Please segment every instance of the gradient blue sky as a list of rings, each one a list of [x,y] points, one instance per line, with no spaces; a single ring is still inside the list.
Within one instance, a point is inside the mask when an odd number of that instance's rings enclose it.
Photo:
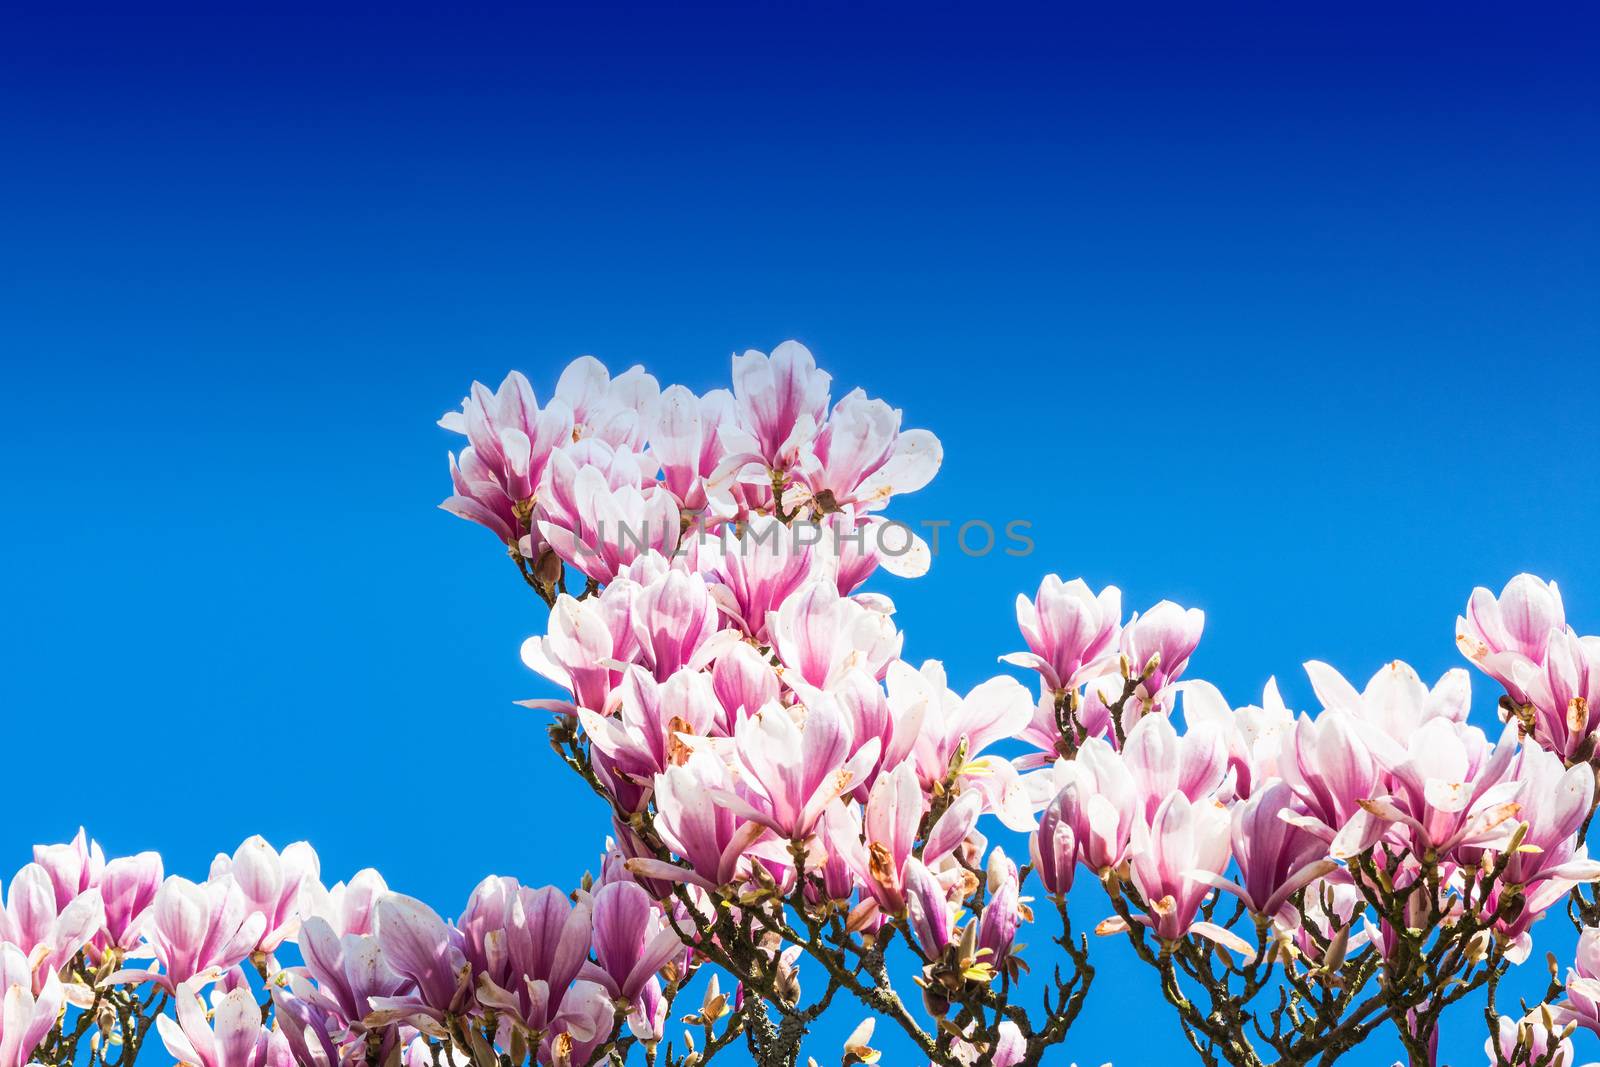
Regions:
[[[701,389],[725,383],[730,351],[802,338],[845,390],[860,384],[945,440],[946,467],[902,517],[1032,521],[1038,550],[1028,559],[942,557],[924,581],[879,585],[899,602],[908,658],[941,657],[962,689],[997,670],[993,657],[1018,646],[1010,602],[1048,570],[1121,585],[1131,608],[1168,596],[1209,613],[1195,671],[1244,704],[1276,673],[1294,703],[1311,697],[1297,664],[1322,657],[1359,679],[1398,656],[1431,677],[1456,664],[1451,623],[1470,590],[1528,569],[1560,580],[1578,626],[1600,629],[1596,217],[1597,24],[1592,8],[1541,6],[1514,17],[1487,4],[1288,12],[1277,6],[1136,9],[702,7],[563,9],[464,17],[4,16],[0,42],[0,395],[6,400],[0,694],[17,778],[0,834],[7,870],[83,822],[114,852],[154,847],[191,875],[250,832],[314,842],[331,880],[368,863],[450,915],[486,872],[570,883],[598,856],[602,813],[556,769],[537,720],[509,702],[541,691],[516,654],[543,615],[488,534],[437,511],[452,437],[433,425],[472,381],[520,367],[544,393],[565,361],[586,352]],[[1066,1047],[1081,1062],[1157,1063],[1179,1046],[1175,1028],[1142,1025],[1147,977],[1106,944],[1096,1006]],[[1481,1023],[1469,1012],[1446,1044],[1456,1062],[1477,1062]]]

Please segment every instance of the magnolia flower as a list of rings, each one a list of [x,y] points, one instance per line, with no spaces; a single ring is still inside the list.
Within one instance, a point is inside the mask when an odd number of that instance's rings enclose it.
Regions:
[[[1220,732],[1209,724],[1196,725],[1180,737],[1167,716],[1153,715],[1141,719],[1128,735],[1120,755],[1132,776],[1139,794],[1144,817],[1150,820],[1164,798],[1178,792],[1194,802],[1211,797],[1223,783],[1228,771],[1227,753]]]
[[[843,804],[832,804],[825,836],[830,852],[839,852],[864,891],[884,914],[899,915],[905,912],[905,871],[913,856],[921,823],[928,804],[913,766],[904,763],[879,777],[870,791],[863,820],[850,820]],[[977,820],[979,799],[969,793],[951,803],[929,830],[921,855],[925,864],[938,864],[961,844]]]
[[[279,854],[262,836],[256,835],[245,840],[231,857],[219,853],[213,862],[210,875],[213,880],[230,875],[241,890],[249,907],[266,918],[266,924],[254,950],[270,954],[285,942],[295,943],[302,911],[308,899],[308,886],[320,884],[320,859],[306,841],[292,843]]]
[[[677,547],[682,530],[678,504],[667,489],[646,484],[643,465],[635,454],[592,441],[587,449],[564,449],[554,453],[540,488],[541,512],[538,529],[557,556],[598,583],[609,583],[624,566],[651,550],[670,555]]]
[[[1210,800],[1192,802],[1181,792],[1168,796],[1156,810],[1148,825],[1143,820],[1134,822],[1131,874],[1140,894],[1151,906],[1152,915],[1138,917],[1164,940],[1177,940],[1191,930],[1249,956],[1252,950],[1235,935],[1211,923],[1194,921],[1198,908],[1209,891],[1209,883],[1220,877],[1230,861],[1230,820],[1226,809]]]
[[[716,698],[711,677],[703,672],[681,671],[660,684],[640,667],[630,667],[617,694],[615,715],[607,717],[579,708],[579,718],[590,741],[596,767],[613,793],[630,810],[637,810],[648,796],[648,788],[654,776],[686,758],[688,750],[680,735],[705,735],[718,723],[723,711]]]
[[[996,814],[1007,827],[1022,833],[1034,828],[1032,808],[1016,770],[1007,759],[983,753],[996,742],[1016,735],[1031,718],[1034,702],[1024,687],[1011,677],[995,677],[977,685],[963,697],[948,688],[943,664],[928,660],[918,671],[898,659],[888,667],[887,682],[891,708],[909,708],[920,703],[924,708],[921,728],[911,754],[925,789],[930,791],[953,775],[962,789],[973,789],[984,797],[986,809]]]
[[[442,1019],[460,1010],[469,1002],[472,973],[463,949],[464,935],[444,922],[431,908],[416,899],[390,892],[379,899],[374,908],[374,935],[385,964],[409,983],[409,989],[400,995],[371,997],[372,1013],[367,1017],[373,1025],[402,1020],[428,1033],[443,1036]]]
[[[1573,965],[1567,972],[1565,986],[1567,998],[1553,1008],[1554,1019],[1564,1025],[1574,1023],[1600,1035],[1600,928],[1587,927],[1580,934]]]
[[[55,889],[57,911],[65,908],[77,896],[99,885],[105,866],[104,855],[98,843],[89,840],[85,829],[80,827],[71,843],[33,846],[33,862],[46,870]]]
[[[1543,664],[1517,662],[1511,670],[1517,687],[1534,710],[1531,731],[1536,742],[1565,759],[1580,758],[1580,750],[1591,752],[1585,745],[1600,724],[1600,636],[1579,637],[1568,630],[1550,634]]]
[[[480,882],[458,922],[461,946],[476,986],[476,998],[482,1006],[507,1014],[525,1030],[545,1034],[548,1040],[572,1044],[579,1062],[587,1062],[589,1051],[610,1033],[611,1002],[602,988],[589,980],[578,980],[587,960],[593,927],[593,903],[584,895],[575,904],[561,891],[552,887],[533,889],[520,886],[513,878],[492,877]]]
[[[1558,585],[1525,573],[1510,579],[1497,599],[1487,587],[1474,588],[1464,615],[1457,618],[1456,641],[1463,654],[1483,671],[1500,682],[1518,704],[1529,700],[1515,679],[1519,668],[1542,666],[1550,637],[1566,632],[1564,608]]]
[[[853,669],[862,669],[879,679],[900,651],[902,639],[887,614],[840,595],[831,580],[812,580],[785,600],[777,610],[768,613],[767,628],[776,654],[792,675],[786,679],[792,686],[803,685],[825,690]]]
[[[661,681],[683,668],[702,669],[739,639],[737,631],[723,629],[720,612],[703,576],[672,568],[638,587],[633,594],[631,618],[641,662]]]
[[[1306,807],[1306,818],[1296,820],[1304,828],[1333,843],[1333,855],[1343,858],[1361,853],[1376,841],[1384,825],[1362,806],[1381,792],[1381,769],[1359,731],[1357,722],[1346,712],[1334,710],[1316,717],[1302,716],[1283,740],[1283,750],[1277,762],[1280,773]]]
[[[769,660],[748,643],[736,642],[718,657],[710,672],[712,688],[719,710],[717,729],[722,735],[731,735],[738,720],[779,699],[780,687],[778,675]]]
[[[1030,651],[1002,655],[1001,661],[1038,671],[1049,691],[1064,692],[1112,665],[1121,621],[1121,591],[1112,585],[1095,595],[1080,578],[1065,583],[1052,573],[1044,578],[1033,601],[1019,594],[1016,603],[1017,622]]]
[[[611,882],[595,892],[593,903],[593,935],[595,962],[604,979],[601,983],[614,1000],[634,1006],[629,1018],[634,1035],[642,1040],[659,1039],[665,1019],[662,1013],[665,1007],[656,973],[683,950],[683,944],[644,889],[632,882]]]
[[[569,406],[573,414],[572,440],[600,441],[612,447],[639,451],[654,430],[661,391],[657,380],[637,364],[613,379],[605,366],[592,356],[581,356],[567,366],[557,382],[555,397]]]
[[[1564,1028],[1556,1022],[1550,1009],[1542,1007],[1520,1020],[1500,1015],[1495,1031],[1483,1046],[1491,1067],[1499,1063],[1547,1065],[1551,1067],[1576,1067],[1576,1054]]]
[[[1058,765],[1057,780],[1061,787],[1046,815],[1054,809],[1054,817],[1062,825],[1070,826],[1078,860],[1097,875],[1120,866],[1129,853],[1135,823],[1141,820],[1141,798],[1138,784],[1124,759],[1103,739],[1091,738],[1084,743],[1074,760]],[[1070,879],[1064,877],[1057,860],[1055,877],[1060,886],[1070,886]],[[1053,842],[1058,833],[1053,822],[1049,836],[1039,846]]]
[[[737,724],[733,752],[739,772],[737,789],[710,788],[712,799],[741,817],[768,827],[785,840],[800,841],[810,834],[828,803],[850,788],[876,763],[879,747],[876,738],[854,751],[849,723],[833,701],[820,698],[806,707],[802,723],[789,710],[774,702]]]
[[[1208,682],[1192,680],[1179,683],[1174,688],[1182,693],[1184,721],[1191,730],[1202,727],[1216,730],[1222,739],[1227,754],[1228,768],[1232,775],[1232,792],[1240,799],[1248,798],[1263,781],[1280,775],[1279,758],[1286,737],[1294,728],[1294,715],[1286,708],[1274,678],[1269,680],[1264,690],[1262,705],[1231,709],[1219,690]]]
[[[338,1043],[350,1036],[360,1039],[367,1031],[366,1019],[375,1010],[374,998],[393,998],[405,993],[412,981],[398,974],[385,960],[376,936],[366,933],[339,932],[327,919],[313,915],[303,922],[299,944],[306,971],[317,983],[314,989],[291,986],[296,998],[316,1010],[295,1012],[299,1025],[290,1031],[291,1044],[321,1044],[319,1032]],[[331,1020],[336,1024],[329,1031],[324,1024]]]
[[[126,953],[136,947],[140,937],[139,922],[155,900],[163,879],[163,865],[159,853],[147,851],[128,857],[119,857],[106,864],[99,880],[99,889],[104,909],[104,930],[91,944],[99,953],[110,950]]]
[[[55,972],[46,969],[36,992],[33,968],[24,951],[15,944],[0,942],[0,987],[3,991],[3,1004],[0,1008],[0,1067],[23,1067],[31,1062],[38,1046],[55,1025],[65,1003],[65,991]]]
[[[946,890],[922,862],[913,858],[906,861],[904,874],[907,923],[919,950],[925,959],[936,960],[952,942],[954,931],[950,904]]]
[[[1481,730],[1437,717],[1426,721],[1403,748],[1380,734],[1371,736],[1374,755],[1388,772],[1393,794],[1372,799],[1363,806],[1378,818],[1408,828],[1418,851],[1445,853],[1459,846],[1497,848],[1510,837],[1519,805],[1515,801],[1522,785],[1509,776],[1517,749],[1516,726],[1508,724],[1498,744],[1491,746]]]
[[[37,862],[24,865],[12,881],[0,919],[0,939],[21,949],[36,971],[33,992],[42,994],[46,975],[63,967],[104,928],[105,914],[100,889],[91,888],[79,893],[58,910],[56,889],[49,872]]]
[[[623,667],[639,657],[637,637],[632,623],[633,597],[638,585],[625,577],[611,584],[599,596],[579,600],[562,593],[550,612],[546,637],[529,637],[521,647],[521,659],[527,667],[570,692],[571,700],[538,700],[522,702],[526,706],[572,714],[579,707],[598,712],[606,711],[612,688],[621,681]]]
[[[1281,780],[1272,780],[1248,800],[1232,809],[1231,849],[1240,874],[1240,883],[1195,875],[1207,883],[1236,895],[1254,914],[1269,917],[1276,915],[1291,895],[1303,887],[1335,870],[1339,865],[1328,857],[1328,843],[1282,816],[1293,812],[1296,801],[1293,790]]]
[[[942,463],[942,445],[929,430],[900,431],[902,413],[881,400],[869,399],[861,389],[855,389],[836,404],[811,449],[817,463],[803,478],[819,511],[826,513],[845,505],[867,511],[883,507],[893,494],[917,491],[929,483]]]
[[[827,415],[831,376],[818,369],[808,348],[792,340],[778,345],[769,356],[754,350],[733,357],[733,392],[739,425],[722,430],[722,438],[729,451],[746,463],[759,461],[769,468],[781,470],[793,465],[798,451],[810,444]]]
[[[191,1067],[296,1067],[289,1045],[281,1031],[264,1025],[261,1011],[248,988],[236,988],[216,997],[212,1023],[208,1021],[197,983],[187,982],[179,985],[174,994],[176,1020],[164,1015],[156,1019],[158,1031],[167,1050],[179,1063]]]
[[[655,778],[654,787],[657,815],[655,828],[668,847],[688,864],[687,869],[649,857],[630,858],[625,867],[635,875],[689,882],[710,890],[732,882],[749,847],[768,831],[765,824],[743,820],[711,795],[713,790],[725,794],[732,791],[733,781],[725,764],[710,752],[693,752],[682,765],[674,765]]]
[[[721,537],[705,554],[711,594],[723,612],[747,635],[762,643],[769,641],[769,617],[812,578],[824,578],[821,554],[813,551],[813,541],[805,535],[807,526],[788,526],[772,515],[753,515],[737,538]]]
[[[348,883],[340,881],[330,888],[324,888],[319,882],[313,881],[306,884],[303,889],[306,899],[303,911],[305,918],[318,917],[325,921],[335,934],[369,934],[372,928],[372,910],[378,898],[388,892],[388,886],[380,873],[371,867],[357,872]]]
[[[1466,672],[1458,668],[1446,672],[1431,690],[1410,666],[1395,660],[1378,670],[1359,694],[1342,675],[1323,662],[1312,661],[1304,665],[1315,692],[1325,709],[1343,711],[1389,739],[1403,745],[1428,721],[1438,719],[1458,723],[1465,722],[1470,705],[1470,680]]]
[[[660,464],[662,483],[683,510],[696,511],[706,508],[708,501],[705,482],[715,471],[725,451],[719,434],[722,427],[732,425],[735,415],[733,395],[727,390],[717,389],[699,397],[683,386],[673,385],[661,393],[655,430],[650,439],[649,451]]]
[[[267,928],[267,917],[254,909],[245,893],[231,876],[224,875],[199,885],[174,875],[163,883],[141,925],[144,938],[162,970],[127,969],[103,979],[101,985],[152,980],[174,996],[180,984],[194,980],[197,985],[212,981],[247,957],[256,948]]]
[[[557,398],[541,411],[527,378],[513,370],[493,395],[480,383],[474,382],[460,412],[449,412],[438,421],[440,426],[467,436],[471,445],[458,458],[452,453],[449,466],[456,493],[441,504],[440,508],[489,528],[507,544],[515,547],[529,536],[534,497],[554,449],[572,440],[573,416],[569,403]],[[537,553],[526,545],[529,558]]]
[[[1013,950],[1016,935],[1027,912],[1021,898],[1018,867],[1005,856],[1002,849],[997,847],[991,852],[986,871],[989,897],[981,915],[977,941],[979,948],[987,951],[984,961],[999,970]]]
[[[1141,678],[1134,695],[1142,710],[1168,711],[1166,689],[1184,673],[1189,658],[1199,643],[1204,625],[1204,613],[1198,609],[1185,609],[1165,599],[1143,614],[1134,616],[1122,631],[1120,642],[1122,655],[1127,659],[1130,671]]]
[[[829,694],[848,720],[854,738],[852,756],[869,743],[877,742],[879,754],[876,764],[864,773],[852,790],[856,799],[864,801],[881,773],[900,766],[911,756],[921,730],[927,704],[920,702],[899,709],[891,705],[883,688],[864,670],[856,669],[848,672],[834,684]]]

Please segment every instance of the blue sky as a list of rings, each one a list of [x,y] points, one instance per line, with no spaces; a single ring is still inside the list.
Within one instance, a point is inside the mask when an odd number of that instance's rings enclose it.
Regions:
[[[1191,669],[1243,704],[1275,673],[1299,707],[1311,699],[1298,664],[1321,657],[1359,679],[1398,657],[1433,677],[1456,663],[1451,624],[1470,589],[1528,569],[1560,581],[1578,627],[1600,629],[1596,216],[1597,21],[1574,5],[1521,14],[1459,5],[1325,14],[1211,5],[1198,11],[804,7],[546,10],[464,17],[7,16],[1,51],[0,391],[14,414],[5,422],[0,699],[19,776],[0,838],[10,869],[33,841],[64,838],[82,821],[114,852],[154,847],[191,875],[251,832],[315,843],[332,878],[368,864],[451,915],[486,872],[568,883],[596,861],[601,811],[558,771],[536,718],[509,703],[541,691],[516,654],[543,615],[488,534],[439,512],[452,438],[433,424],[473,380],[522,368],[543,393],[567,359],[586,352],[701,389],[726,383],[729,352],[800,337],[846,388],[882,395],[945,441],[946,467],[902,517],[1032,521],[1030,558],[942,556],[926,580],[879,584],[898,601],[908,658],[942,657],[961,689],[998,670],[993,657],[1018,647],[1010,602],[1048,571],[1121,585],[1131,608],[1167,597],[1207,610],[1207,635]],[[1149,1027],[1129,1053],[1123,1013],[1152,987],[1109,943],[1096,1005],[1066,1047],[1081,1062],[1147,1063],[1178,1048],[1176,1029]],[[1468,1013],[1450,1055],[1475,1062],[1482,1032]],[[1489,722],[1495,695],[1482,684],[1475,713]]]

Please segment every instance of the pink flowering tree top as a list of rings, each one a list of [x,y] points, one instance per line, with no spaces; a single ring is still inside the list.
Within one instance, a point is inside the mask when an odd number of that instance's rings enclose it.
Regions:
[[[1206,617],[1169,601],[1126,616],[1121,593],[1050,575],[1017,600],[1018,634],[995,641],[1009,673],[957,692],[939,662],[906,663],[891,600],[863,586],[880,569],[911,578],[929,567],[929,546],[885,511],[938,472],[941,444],[882,400],[839,390],[801,344],[734,356],[730,386],[703,395],[580,358],[542,395],[518,372],[492,391],[480,384],[439,424],[466,439],[448,463],[453,492],[441,507],[492,532],[549,617],[521,655],[560,695],[525,702],[544,719],[557,757],[594,792],[600,875],[570,890],[486,876],[452,920],[365,870],[329,886],[312,846],[248,839],[197,879],[166,871],[155,853],[107,859],[89,837],[43,847],[8,881],[0,914],[0,1063],[129,1067],[150,1042],[195,1067],[699,1067],[720,1056],[765,1067],[877,1063],[873,1028],[894,1029],[935,1067],[1054,1064],[1091,995],[1093,939],[1072,927],[1068,896],[1087,892],[1103,917],[1093,933],[1126,941],[1200,1063],[1244,1067],[1372,1062],[1369,1038],[1399,1041],[1410,1067],[1435,1064],[1443,1026],[1478,1025],[1490,1067],[1576,1067],[1577,1047],[1600,1033],[1600,865],[1586,853],[1600,763],[1600,639],[1575,632],[1556,585],[1527,575],[1472,593],[1455,630],[1461,652],[1502,691],[1495,733],[1468,724],[1469,672],[1453,669],[1431,686],[1397,661],[1358,687],[1321,662],[1305,665],[1321,710],[1295,713],[1269,680],[1258,705],[1235,706],[1190,670]],[[1531,957],[1541,918],[1564,913],[1581,933],[1570,968],[1551,960],[1543,996],[1512,1008],[1500,991],[1508,971]],[[865,1017],[841,1048],[806,1047],[815,1022],[831,1008]]]

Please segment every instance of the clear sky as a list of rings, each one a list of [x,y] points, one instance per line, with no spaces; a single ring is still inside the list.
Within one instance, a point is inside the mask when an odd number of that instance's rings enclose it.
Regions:
[[[453,437],[433,425],[470,384],[520,367],[545,394],[562,364],[583,352],[702,390],[727,382],[729,352],[800,337],[845,388],[864,386],[943,438],[948,459],[933,487],[902,502],[902,517],[1033,522],[1031,557],[943,555],[921,582],[880,581],[899,605],[908,658],[941,657],[963,690],[1018,646],[1011,601],[1049,571],[1122,586],[1130,608],[1168,597],[1207,610],[1207,633],[1191,669],[1243,704],[1275,673],[1296,707],[1311,701],[1299,663],[1323,658],[1359,680],[1397,656],[1432,678],[1457,662],[1451,626],[1470,589],[1528,569],[1560,581],[1577,626],[1600,631],[1600,388],[1596,248],[1600,51],[1592,8],[1340,7],[1339,14],[1206,5],[1185,11],[975,7],[572,9],[463,17],[4,17],[0,42],[0,398],[4,398],[0,690],[13,761],[0,871],[84,822],[114,853],[153,847],[191,876],[251,832],[315,843],[330,881],[367,864],[450,915],[485,873],[569,884],[596,861],[602,811],[554,763],[537,718],[510,701],[545,692],[516,655],[543,615],[489,534],[438,511]],[[1102,945],[1102,984],[1066,1049],[1080,1062],[1159,1063],[1181,1040],[1120,946]],[[1445,1039],[1453,1062],[1478,1062],[1482,1024],[1473,1012]],[[1491,722],[1494,693],[1475,683],[1479,721]]]

